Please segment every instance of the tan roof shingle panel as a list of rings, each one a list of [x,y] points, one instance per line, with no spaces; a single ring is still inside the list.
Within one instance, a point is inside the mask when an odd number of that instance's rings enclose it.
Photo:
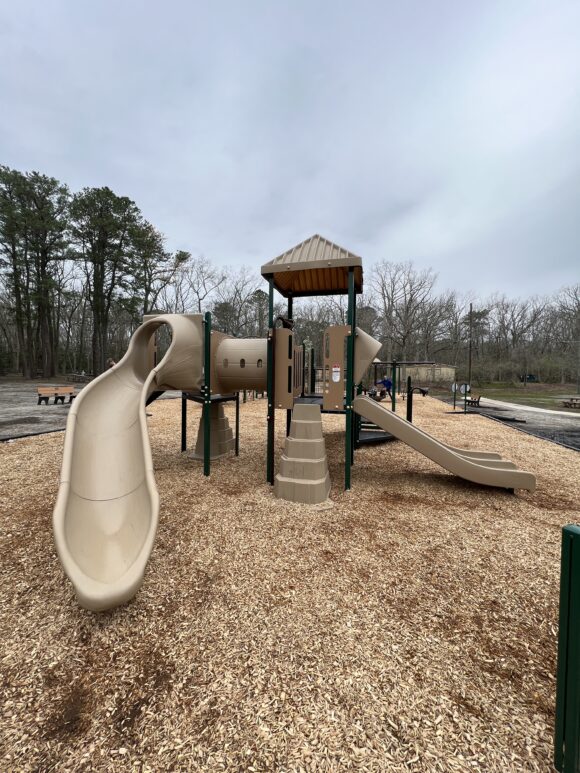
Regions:
[[[276,289],[285,297],[289,296],[343,293],[348,292],[348,270],[354,268],[355,291],[361,294],[363,281],[362,266],[362,258],[352,253],[319,235],[314,235],[265,264],[261,268],[262,275],[267,278],[273,277]]]

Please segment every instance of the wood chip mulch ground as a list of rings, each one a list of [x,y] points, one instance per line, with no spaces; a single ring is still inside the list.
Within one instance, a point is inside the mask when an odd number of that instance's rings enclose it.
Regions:
[[[416,423],[450,444],[498,451],[538,476],[535,494],[486,489],[456,479],[400,442],[358,450],[351,492],[343,492],[343,419],[323,417],[333,487],[331,505],[308,507],[275,500],[265,479],[265,400],[241,406],[241,453],[214,463],[210,479],[204,479],[200,464],[179,453],[180,401],[160,401],[151,406],[150,432],[161,503],[160,527],[144,584],[131,604],[99,615],[80,609],[56,556],[51,533],[51,513],[57,491],[63,440],[62,433],[21,440],[0,448],[0,771],[337,771],[548,771],[551,765],[555,688],[560,527],[578,518],[580,455],[476,415],[450,416],[448,406],[429,398],[415,400]],[[189,438],[194,443],[200,408],[189,405]],[[284,423],[280,411],[277,429],[278,456],[282,450]]]

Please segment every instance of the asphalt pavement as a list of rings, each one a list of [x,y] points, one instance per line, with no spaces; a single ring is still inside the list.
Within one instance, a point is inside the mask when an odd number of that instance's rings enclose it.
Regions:
[[[60,382],[35,380],[33,381],[0,379],[0,442],[30,435],[47,433],[65,429],[67,418],[70,408],[70,403],[54,405],[54,398],[49,398],[49,404],[38,405],[37,387],[45,386],[66,385],[66,379]],[[162,398],[172,398],[180,396],[179,392],[165,392]],[[86,385],[80,384],[74,384],[78,393]]]
[[[505,423],[517,429],[580,451],[580,411],[576,413],[545,409],[500,401],[482,397],[480,401],[480,406],[467,408],[468,413],[477,413]],[[457,407],[457,412],[463,412],[461,405],[458,400]],[[445,402],[452,404],[452,399],[445,397]]]

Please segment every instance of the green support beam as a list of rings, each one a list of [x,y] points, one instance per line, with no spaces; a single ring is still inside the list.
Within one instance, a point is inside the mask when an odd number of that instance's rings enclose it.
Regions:
[[[358,385],[354,384],[354,348],[356,344],[357,309],[356,302],[356,292],[353,297],[352,325],[351,327],[352,331],[353,347],[352,365],[353,369],[353,387],[352,394],[354,399],[354,393]],[[354,465],[354,453],[356,446],[357,448],[358,440],[357,429],[360,417],[359,417],[351,411],[352,415],[352,419],[351,423],[352,427],[351,456],[351,465]]]
[[[187,401],[185,393],[182,392],[181,403],[181,453],[185,452],[187,448]]]
[[[354,348],[355,332],[354,328],[356,295],[355,297],[354,270],[349,267],[348,282],[348,300],[347,323],[350,327],[351,331],[347,339],[346,385],[346,396],[345,403],[346,421],[345,444],[345,490],[350,490],[351,486],[351,472],[353,448],[353,416],[352,407],[354,384]]]
[[[272,486],[274,483],[274,449],[275,427],[274,386],[274,340],[273,295],[274,289],[273,278],[269,278],[268,331],[267,354],[267,453],[266,474],[267,480]]]
[[[359,448],[360,444],[360,435],[362,423],[362,418],[359,414],[355,414],[354,419],[354,441],[353,450]],[[357,396],[363,394],[363,386],[360,382],[356,387],[356,392]]]
[[[204,439],[204,476],[210,476],[211,439],[210,435],[211,417],[211,386],[210,381],[211,359],[211,313],[207,311],[205,315],[204,336],[204,392],[203,415]]]
[[[564,526],[562,533],[558,653],[556,696],[556,712],[554,750],[554,766],[562,773],[578,773],[580,769],[580,527],[574,525]]]
[[[239,457],[239,439],[240,417],[240,396],[239,391],[236,392],[235,409],[235,455]]]
[[[292,410],[287,408],[286,415],[286,436],[288,436],[290,431],[291,422],[292,416]],[[287,317],[288,315],[288,320],[293,321],[293,300],[292,295],[288,295],[288,310]],[[294,341],[294,335],[293,338]]]

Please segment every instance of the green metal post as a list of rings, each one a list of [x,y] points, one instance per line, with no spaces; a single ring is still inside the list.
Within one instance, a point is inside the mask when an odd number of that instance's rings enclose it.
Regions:
[[[240,416],[240,397],[239,392],[236,392],[235,411],[235,455],[239,457],[239,438]]]
[[[392,383],[391,390],[391,395],[392,411],[394,412],[396,409],[396,393],[397,371],[397,365],[396,361],[392,361],[392,375],[391,379]]]
[[[211,358],[211,313],[207,311],[205,315],[204,338],[204,394],[203,413],[204,435],[204,476],[210,476],[210,471],[211,439],[210,435],[211,415],[211,387],[210,380]]]
[[[355,422],[354,433],[354,448],[360,448],[360,434],[362,421],[362,417],[360,415],[356,414],[354,418]],[[363,394],[363,387],[361,382],[356,387],[356,392],[357,396]]]
[[[274,290],[273,279],[269,278],[269,285],[268,335],[267,350],[267,453],[266,468],[267,480],[272,486],[274,483],[274,444],[275,422],[274,391],[274,331],[273,308],[273,294]]]
[[[304,343],[302,343],[302,380],[301,397],[305,397],[306,383],[306,348]]]
[[[310,394],[315,394],[316,388],[316,383],[315,360],[315,352],[313,346],[310,351]]]
[[[354,382],[354,352],[356,344],[357,307],[356,306],[356,292],[353,298],[352,325],[353,349],[352,363],[353,369],[353,383],[352,396],[354,399],[354,393],[357,386]],[[351,465],[354,465],[354,453],[357,442],[357,427],[360,419],[352,412],[352,431],[351,454]]]
[[[580,769],[580,527],[573,525],[563,527],[562,534],[558,652],[556,696],[556,711],[554,753],[554,764],[557,770],[563,773],[577,773]]]
[[[287,409],[286,414],[286,436],[288,436],[290,431],[291,422],[292,416],[292,409]],[[292,322],[293,312],[293,299],[290,294],[288,297],[288,319]],[[294,384],[294,372],[292,375],[292,389]],[[293,357],[292,362],[293,364]]]
[[[352,411],[353,385],[354,377],[354,341],[355,337],[354,322],[355,286],[354,285],[354,270],[350,267],[348,277],[348,303],[347,324],[351,326],[351,331],[347,341],[346,384],[346,396],[345,405],[346,417],[345,450],[345,490],[350,490],[351,484],[352,448],[353,442]]]
[[[187,448],[187,400],[186,396],[184,392],[182,392],[181,405],[181,453],[185,452]]]
[[[406,418],[408,422],[412,423],[413,405],[413,396],[412,381],[411,376],[407,376],[407,399]]]

